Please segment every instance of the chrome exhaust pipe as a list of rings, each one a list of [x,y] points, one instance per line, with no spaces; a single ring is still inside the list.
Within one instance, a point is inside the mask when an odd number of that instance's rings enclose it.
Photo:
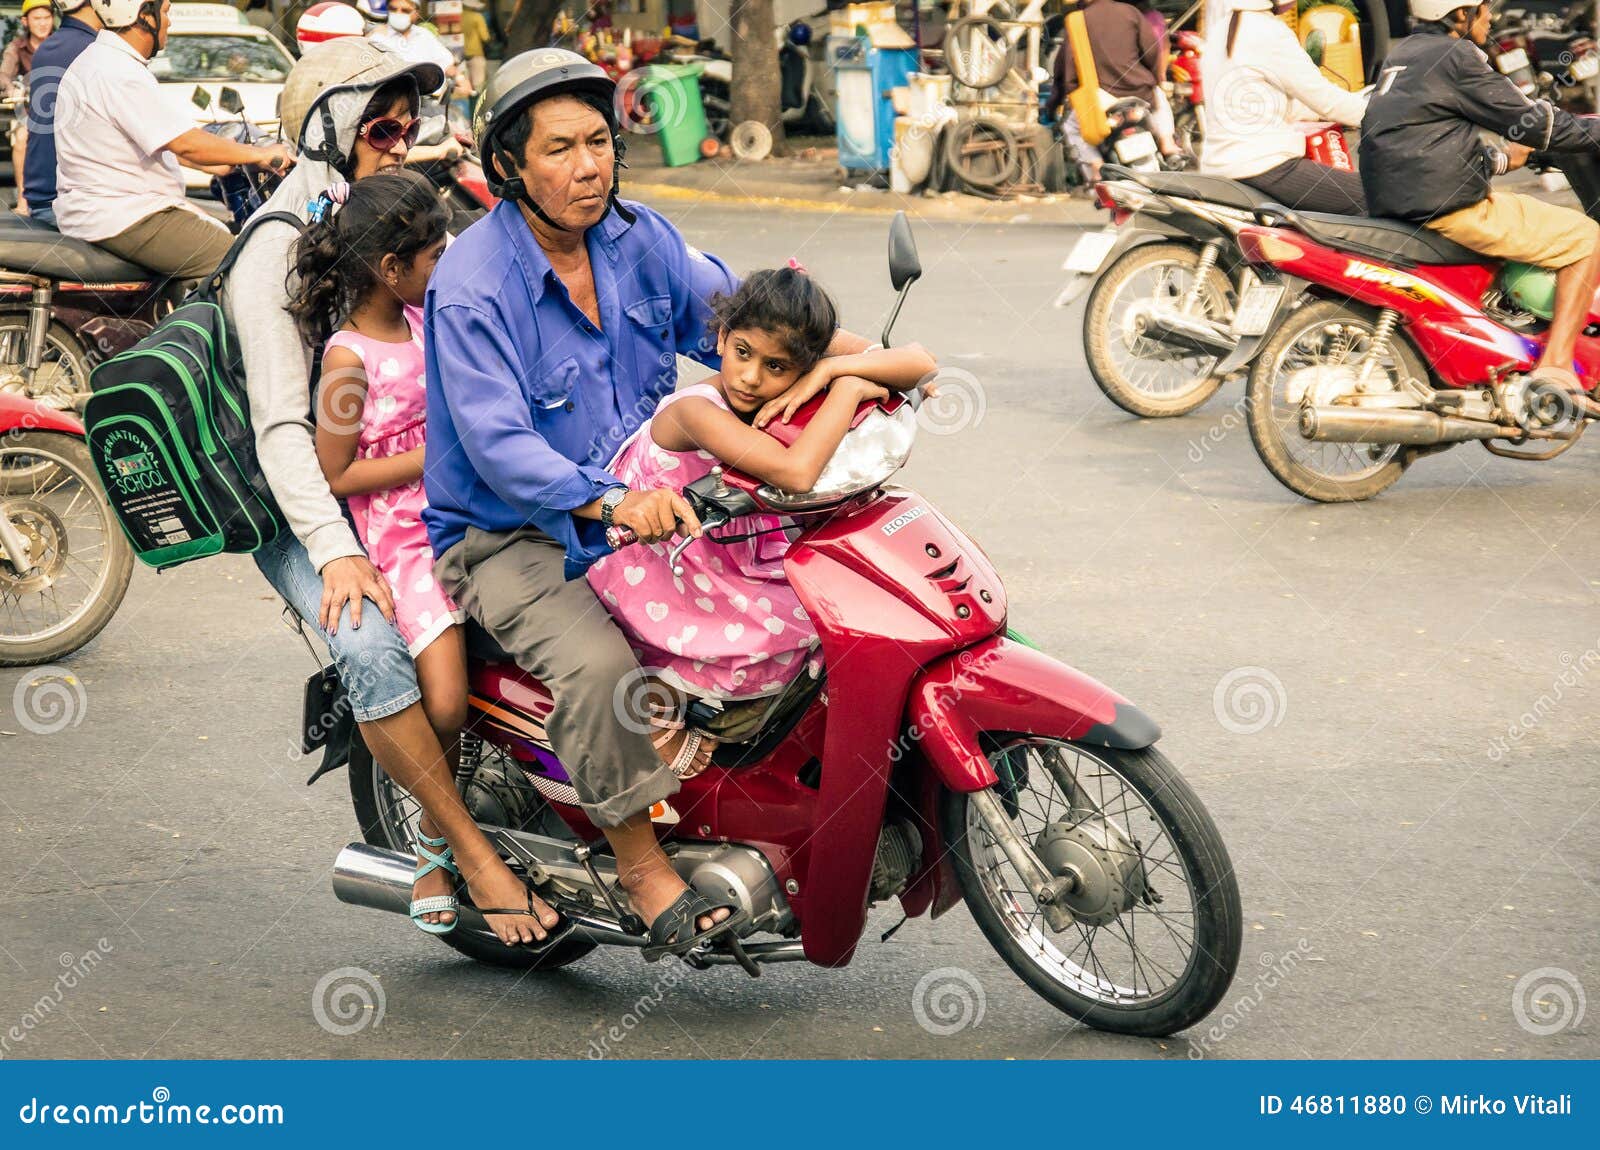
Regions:
[[[408,915],[416,861],[412,856],[364,843],[352,843],[340,851],[334,866],[332,885],[336,898],[345,903],[403,915]],[[622,931],[614,922],[562,908],[564,914],[595,941],[612,945],[643,946],[648,940]],[[489,933],[487,924],[475,908],[462,905],[460,912],[461,928]]]
[[[1139,315],[1133,322],[1134,335],[1197,354],[1224,357],[1230,354],[1238,343],[1237,339],[1219,328],[1213,322],[1165,309],[1154,309]]]
[[[1350,407],[1301,407],[1299,418],[1299,430],[1306,439],[1323,442],[1414,445],[1420,446],[1514,437],[1518,432],[1491,422],[1446,416],[1419,409],[1366,409]]]

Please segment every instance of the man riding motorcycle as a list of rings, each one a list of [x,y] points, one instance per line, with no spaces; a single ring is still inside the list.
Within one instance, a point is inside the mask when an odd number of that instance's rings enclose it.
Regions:
[[[1361,179],[1356,173],[1332,169],[1305,157],[1305,137],[1292,120],[1318,118],[1358,127],[1366,108],[1366,97],[1345,90],[1326,79],[1275,12],[1293,7],[1293,0],[1228,0],[1229,19],[1211,33],[1201,60],[1208,118],[1201,170],[1205,174],[1241,180],[1293,208],[1350,215],[1367,214]]]
[[[166,46],[172,0],[90,0],[104,27],[62,76],[56,110],[57,188],[54,211],[57,228],[65,235],[95,243],[122,258],[178,279],[200,278],[215,269],[233,240],[225,225],[188,203],[179,162],[202,168],[258,163],[282,173],[292,162],[282,147],[262,148],[239,143],[203,131],[164,98],[148,64]]]
[[[723,263],[692,248],[666,219],[643,205],[618,199],[616,182],[622,151],[612,81],[602,69],[569,50],[541,47],[507,60],[487,86],[475,118],[475,135],[498,206],[463,232],[438,263],[427,294],[427,513],[438,584],[525,668],[542,678],[554,697],[547,733],[589,816],[612,845],[621,882],[656,943],[677,954],[732,925],[728,903],[712,905],[684,885],[657,842],[648,809],[680,789],[622,689],[640,673],[627,641],[580,573],[607,551],[606,528],[627,527],[646,544],[699,530],[693,511],[674,489],[630,490],[606,469],[616,452],[675,386],[677,354],[718,365],[709,299],[738,285]],[[841,331],[828,349],[835,354],[863,350],[867,341]]]
[[[1600,277],[1600,226],[1582,212],[1523,195],[1492,190],[1492,177],[1522,165],[1531,151],[1600,150],[1600,121],[1578,118],[1542,100],[1528,100],[1512,81],[1491,67],[1481,49],[1492,21],[1489,3],[1463,7],[1459,0],[1410,0],[1415,32],[1394,45],[1362,122],[1359,165],[1371,213],[1419,222],[1461,245],[1494,259],[1524,263],[1556,271],[1556,299],[1544,350],[1533,374],[1569,390],[1579,390],[1572,358]],[[1510,141],[1509,153],[1482,143],[1478,132],[1486,128]]]

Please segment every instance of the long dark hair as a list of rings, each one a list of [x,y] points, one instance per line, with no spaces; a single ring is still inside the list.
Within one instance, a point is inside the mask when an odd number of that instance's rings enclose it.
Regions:
[[[443,237],[448,219],[431,183],[419,174],[400,168],[383,171],[351,185],[344,205],[308,226],[297,242],[292,253],[288,308],[303,338],[312,346],[321,346],[378,283],[382,258],[391,254],[406,264]]]
[[[791,267],[756,271],[748,276],[732,294],[716,294],[710,301],[714,327],[721,330],[756,329],[775,333],[802,371],[810,369],[824,355],[838,328],[837,310],[829,294],[805,271]]]

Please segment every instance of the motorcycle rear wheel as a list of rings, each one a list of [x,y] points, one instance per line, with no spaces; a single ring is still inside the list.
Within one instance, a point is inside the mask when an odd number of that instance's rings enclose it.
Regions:
[[[1086,360],[1093,380],[1113,403],[1131,414],[1150,419],[1185,415],[1203,405],[1222,386],[1222,377],[1214,374],[1217,357],[1166,351],[1153,340],[1129,336],[1124,327],[1135,304],[1159,298],[1175,304],[1191,285],[1201,255],[1195,247],[1180,243],[1147,243],[1125,252],[1101,273],[1085,304],[1083,341]],[[1199,300],[1202,313],[1213,320],[1232,316],[1232,287],[1225,275],[1213,266]]]
[[[1148,891],[1110,921],[1086,927],[1080,919],[1058,935],[1045,925],[1039,907],[987,831],[967,794],[946,791],[941,804],[942,829],[967,906],[983,934],[1017,975],[1052,1005],[1086,1024],[1110,1032],[1147,1037],[1172,1035],[1198,1023],[1222,1000],[1236,972],[1242,944],[1242,912],[1236,879],[1225,845],[1197,796],[1164,756],[1153,748],[1129,752],[1028,736],[1001,745],[989,757],[1010,788],[995,787],[1014,829],[1032,846],[1050,823],[1087,811],[1121,831],[1112,841],[1133,843],[1138,859],[1121,855],[1136,889]],[[1069,798],[1044,761],[1052,754],[1072,778],[1077,795]],[[1103,934],[1107,952],[1096,951]]]
[[[1247,423],[1256,451],[1269,471],[1283,486],[1308,499],[1325,503],[1362,501],[1376,496],[1398,481],[1409,465],[1410,458],[1402,446],[1308,441],[1299,432],[1299,403],[1290,403],[1286,388],[1293,372],[1305,369],[1354,367],[1364,358],[1377,322],[1371,311],[1333,300],[1318,300],[1296,311],[1275,331],[1258,352],[1246,388]],[[1399,372],[1427,381],[1429,372],[1402,331],[1395,331],[1380,369],[1394,379]]]
[[[48,664],[86,645],[108,625],[126,594],[133,568],[133,552],[107,502],[85,442],[61,432],[26,432],[0,437],[0,474],[7,477],[0,491],[0,508],[29,542],[38,545],[33,572],[17,572],[0,552],[0,667]]]
[[[352,740],[348,772],[351,795],[364,841],[368,844],[415,855],[419,805],[385,774],[358,734]],[[472,930],[463,924],[447,934],[433,936],[464,955],[489,965],[540,972],[564,967],[587,956],[599,944],[578,931],[543,955],[533,955],[524,949],[505,946],[492,932]],[[518,788],[518,799],[528,804],[529,814],[522,825],[554,837],[574,837],[529,785],[524,793]],[[492,771],[503,768],[516,784],[514,765],[501,761],[504,753],[486,744],[483,749],[483,764]],[[473,809],[469,792],[469,809]]]

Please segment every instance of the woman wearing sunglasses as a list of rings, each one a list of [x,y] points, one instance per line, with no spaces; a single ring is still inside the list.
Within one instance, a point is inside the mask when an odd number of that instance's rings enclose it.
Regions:
[[[396,625],[390,589],[361,547],[318,463],[310,413],[311,354],[289,313],[291,249],[300,232],[275,221],[252,232],[223,290],[222,303],[241,347],[260,465],[291,530],[254,556],[265,578],[307,624],[327,641],[362,737],[386,772],[418,799],[433,827],[447,839],[472,902],[483,907],[518,906],[526,889],[494,852],[468,813],[452,781],[443,746],[423,710],[414,664]],[[406,161],[422,92],[436,90],[444,81],[442,69],[432,62],[413,62],[361,38],[344,37],[309,48],[289,74],[281,100],[282,133],[297,144],[298,162],[262,210],[308,216],[308,209],[332,185],[358,181]],[[509,945],[535,938],[531,918],[490,915],[487,923]],[[451,874],[432,868],[417,884],[416,899],[451,894]]]

